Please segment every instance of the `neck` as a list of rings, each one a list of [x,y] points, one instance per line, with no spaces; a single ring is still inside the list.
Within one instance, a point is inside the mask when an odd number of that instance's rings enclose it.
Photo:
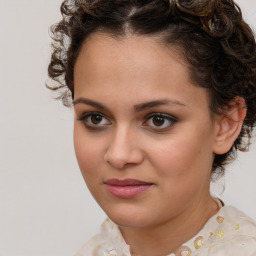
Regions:
[[[201,200],[196,204],[192,205],[178,215],[163,223],[160,223],[156,226],[149,227],[145,228],[127,228],[119,227],[127,244],[129,244],[131,249],[131,254],[134,256],[164,256],[171,253],[176,251],[180,246],[198,233],[203,227],[210,217],[217,213],[219,209],[217,202],[209,195],[207,199]]]

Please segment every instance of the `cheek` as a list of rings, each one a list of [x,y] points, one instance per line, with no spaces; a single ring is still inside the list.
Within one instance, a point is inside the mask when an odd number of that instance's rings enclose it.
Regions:
[[[155,169],[159,170],[159,175],[168,177],[177,178],[177,179],[181,178],[185,181],[191,179],[192,176],[197,175],[201,176],[206,173],[208,176],[208,171],[212,164],[211,159],[212,154],[210,144],[201,132],[199,136],[196,133],[187,134],[187,136],[182,135],[177,135],[172,138],[158,144],[154,142],[154,147],[150,152],[152,164],[155,166]]]
[[[165,199],[164,201],[169,201],[173,202],[170,206],[172,212],[182,208],[190,203],[193,198],[207,189],[210,178],[211,161],[209,157],[206,161],[206,154],[210,155],[209,146],[203,145],[200,142],[197,137],[187,137],[181,136],[180,138],[176,135],[176,139],[166,142],[164,146],[155,144],[154,150],[150,151],[151,159],[151,163],[154,167],[157,173],[157,180],[159,185],[159,189]]]
[[[81,171],[85,179],[89,175],[96,174],[95,170],[99,169],[97,168],[101,161],[100,160],[100,155],[101,157],[100,151],[101,149],[99,145],[101,145],[94,139],[90,138],[90,136],[86,136],[85,130],[75,124],[74,129],[74,143],[75,151],[78,163]]]

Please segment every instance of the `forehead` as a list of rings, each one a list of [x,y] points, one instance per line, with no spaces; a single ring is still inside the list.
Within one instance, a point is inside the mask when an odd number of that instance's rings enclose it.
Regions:
[[[75,70],[79,63],[86,61],[91,63],[89,65],[97,65],[97,69],[102,67],[106,72],[104,64],[110,64],[110,60],[114,64],[129,64],[130,66],[143,67],[144,71],[153,67],[163,68],[173,63],[169,60],[175,60],[176,64],[179,64],[185,67],[186,65],[177,47],[172,46],[167,47],[167,46],[160,37],[144,36],[131,34],[121,37],[114,37],[108,34],[98,32],[92,34],[85,40],[83,44],[75,66]],[[186,67],[183,71],[187,72]]]
[[[114,38],[109,35],[101,33],[94,33],[84,43],[77,59],[74,72],[74,80],[75,98],[83,96],[90,97],[96,96],[104,99],[108,97],[113,98],[120,97],[124,94],[128,100],[139,98],[137,100],[147,101],[153,98],[168,96],[179,101],[188,102],[188,104],[197,104],[199,100],[208,106],[208,99],[206,90],[194,85],[190,79],[188,67],[181,57],[178,50],[173,47],[168,47],[156,38],[143,36],[129,35],[123,38]]]

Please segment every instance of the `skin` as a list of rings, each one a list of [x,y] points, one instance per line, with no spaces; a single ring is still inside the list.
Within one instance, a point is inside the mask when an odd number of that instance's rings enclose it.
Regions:
[[[95,33],[89,37],[83,45],[75,65],[74,74],[74,109],[75,113],[74,130],[74,142],[77,159],[86,184],[96,200],[112,221],[118,224],[126,242],[130,245],[134,255],[160,256],[173,252],[183,243],[193,236],[201,229],[208,219],[218,211],[217,203],[210,195],[209,190],[211,170],[215,152],[222,152],[222,144],[229,148],[223,136],[224,128],[229,126],[226,121],[225,127],[221,125],[221,118],[212,114],[209,109],[209,99],[206,89],[193,85],[190,79],[187,67],[183,62],[174,48],[167,47],[157,42],[156,38],[130,35],[122,39],[116,39],[102,33]],[[112,178],[125,179],[129,178],[148,182],[153,184],[149,189],[133,198],[129,199],[122,199],[115,197],[108,192],[104,182]],[[155,118],[148,116],[153,113],[163,113],[172,119],[162,118],[159,126],[154,124]],[[160,104],[141,109],[143,103],[165,100]],[[99,112],[101,116],[99,120],[94,116],[90,116],[90,112]]]

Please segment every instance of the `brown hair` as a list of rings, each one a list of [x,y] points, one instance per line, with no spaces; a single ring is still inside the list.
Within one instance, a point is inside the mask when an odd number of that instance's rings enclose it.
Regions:
[[[249,146],[252,130],[256,122],[256,47],[254,35],[247,23],[243,20],[240,8],[231,0],[107,0],[65,0],[61,6],[62,20],[51,27],[53,41],[52,45],[53,51],[48,69],[49,77],[58,83],[53,86],[47,86],[51,89],[60,92],[60,98],[65,106],[71,106],[74,93],[74,79],[73,74],[74,66],[82,44],[89,35],[98,31],[102,31],[110,34],[115,37],[123,37],[128,32],[139,35],[150,36],[159,36],[165,44],[178,47],[183,57],[189,65],[191,79],[197,85],[208,89],[211,97],[211,110],[215,113],[219,112],[237,96],[243,97],[246,103],[247,113],[241,132],[228,153],[221,155],[216,155],[213,165],[213,173],[222,175],[226,164],[235,158],[237,150],[245,151]]]

